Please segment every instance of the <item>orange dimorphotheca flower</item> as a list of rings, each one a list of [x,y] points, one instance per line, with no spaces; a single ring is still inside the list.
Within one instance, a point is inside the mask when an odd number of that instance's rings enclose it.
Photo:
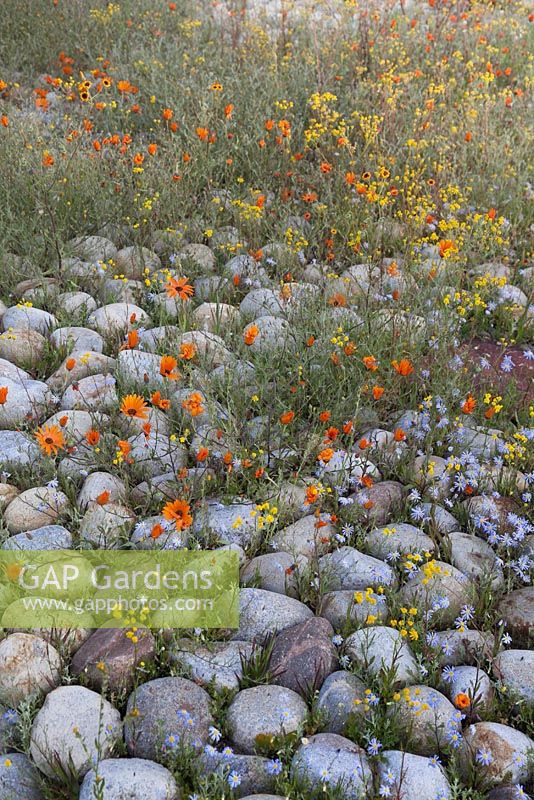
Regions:
[[[283,413],[281,415],[279,419],[281,424],[283,425],[287,425],[293,421],[295,415],[294,411],[290,410]]]
[[[139,341],[139,335],[137,330],[133,330],[128,333],[127,338],[127,349],[131,349],[135,348]]]
[[[156,523],[152,528],[151,533],[151,538],[155,539],[159,537],[164,532],[164,528],[163,527],[160,523]]]
[[[185,301],[194,295],[194,289],[187,281],[187,277],[182,277],[178,279],[174,278],[170,278],[165,286],[166,291],[168,296],[172,298],[178,296],[181,300]]]
[[[320,491],[318,487],[314,485],[309,485],[306,490],[306,498],[303,505],[311,505],[315,503],[320,495]]]
[[[54,425],[50,426],[44,426],[37,429],[35,436],[40,447],[48,455],[56,455],[61,450],[65,448],[65,441],[63,433],[57,426]]]
[[[400,428],[398,428],[394,430],[394,441],[401,442],[399,441],[404,441],[406,438],[406,433]]]
[[[180,351],[179,355],[181,359],[187,360],[191,360],[196,356],[197,349],[194,343],[189,343],[185,342],[180,345]]]
[[[252,345],[259,333],[259,329],[254,323],[245,330],[244,335],[244,341],[247,346]]]
[[[5,386],[1,387],[0,388],[0,405],[2,405],[6,403],[9,390],[9,388]]]
[[[334,441],[337,437],[339,434],[339,429],[335,427],[331,426],[326,430],[325,435],[325,441]]]
[[[378,365],[377,361],[375,357],[371,355],[372,356],[366,356],[361,359],[363,363],[368,370],[375,371],[378,369]]]
[[[372,390],[373,397],[375,400],[379,400],[382,396],[383,395],[385,390],[384,387],[379,386],[375,385]]]
[[[394,359],[391,363],[396,372],[401,376],[405,377],[411,374],[415,370],[410,360],[405,358],[398,361]]]
[[[147,419],[147,406],[143,397],[133,394],[123,398],[121,405],[120,410],[125,416],[134,417],[142,419]]]
[[[317,460],[318,460],[324,463],[328,463],[334,455],[334,450],[331,448],[323,448],[317,456]]]
[[[171,404],[169,400],[161,397],[160,391],[156,391],[151,395],[150,399],[152,404],[163,410],[168,410]]]
[[[160,374],[164,377],[170,380],[176,380],[180,377],[179,373],[175,371],[177,364],[177,360],[172,356],[166,356],[162,357],[160,361]]]
[[[97,430],[91,429],[85,433],[85,438],[88,444],[92,446],[96,446],[100,439],[100,434]]]
[[[120,451],[125,458],[129,453],[131,449],[131,445],[128,441],[124,440],[118,440],[117,445]]]
[[[463,693],[458,693],[454,699],[454,705],[459,709],[466,709],[470,707],[471,703],[470,699],[467,694]]]
[[[474,397],[470,393],[462,405],[462,413],[469,414],[473,412],[476,406],[476,401]]]
[[[347,300],[346,296],[342,293],[339,292],[334,294],[328,298],[328,305],[335,307],[347,307]]]
[[[196,457],[196,461],[200,463],[201,462],[205,461],[209,455],[209,450],[205,447],[201,447],[198,451]]]
[[[205,409],[202,405],[202,401],[203,399],[201,394],[197,392],[193,392],[188,398],[182,401],[182,407],[190,413],[194,417],[199,415],[204,412]]]
[[[445,258],[459,250],[456,244],[453,240],[440,240],[438,244],[438,250],[440,257]]]
[[[177,499],[166,503],[162,511],[163,516],[170,521],[174,521],[176,529],[180,531],[190,526],[193,520],[190,514],[190,505],[184,500]]]
[[[331,417],[331,412],[327,410],[320,412],[319,416],[319,420],[324,423],[329,421]]]

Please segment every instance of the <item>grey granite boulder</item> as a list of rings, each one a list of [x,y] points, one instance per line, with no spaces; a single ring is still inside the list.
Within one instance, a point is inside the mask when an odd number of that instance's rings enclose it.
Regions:
[[[230,705],[227,712],[227,725],[231,742],[241,753],[252,754],[263,749],[272,747],[273,743],[291,734],[295,734],[302,730],[308,711],[306,704],[300,696],[293,691],[284,687],[262,685],[240,691]]]
[[[122,726],[119,712],[105,699],[98,694],[82,686],[71,685],[60,687],[48,694],[43,705],[35,717],[31,730],[30,749],[31,755],[36,765],[45,775],[57,779],[58,771],[68,775],[83,777],[97,757],[104,758],[110,755],[122,737]]]
[[[19,798],[26,800],[44,800],[45,796],[42,791],[39,773],[28,757],[22,753],[11,753],[4,755],[0,755],[0,800],[15,800]]]
[[[165,740],[168,735],[183,737],[194,747],[199,748],[208,741],[208,730],[213,721],[210,710],[210,698],[206,691],[187,679],[176,677],[156,678],[141,685],[128,698],[124,729],[125,742],[131,756],[161,761],[165,752]]]
[[[338,659],[336,649],[332,643],[333,629],[328,621],[320,617],[315,617],[286,629],[277,634],[273,646],[269,663],[271,682],[291,689],[305,697],[322,686],[326,677],[338,668]]]
[[[381,786],[385,786],[391,789],[391,797],[399,797],[403,800],[447,800],[451,795],[451,787],[442,767],[425,757],[397,750],[383,751],[378,767],[378,772]]]
[[[408,643],[397,629],[384,626],[371,626],[359,630],[350,635],[345,642],[345,651],[357,666],[360,672],[367,674],[389,676],[394,685],[399,686],[416,683],[418,676],[417,664]]]
[[[531,758],[534,747],[534,741],[519,730],[497,722],[481,722],[468,726],[464,733],[464,740],[459,751],[459,757],[460,767],[465,779],[474,763],[480,775],[486,782],[524,784],[534,776]],[[477,754],[482,752],[485,757],[483,764]]]
[[[313,617],[313,613],[304,603],[289,597],[273,592],[269,592],[262,589],[246,588],[240,590],[240,618],[239,629],[232,637],[237,640],[264,642],[269,636]]]
[[[136,758],[118,758],[100,760],[96,770],[92,770],[86,774],[80,790],[79,800],[92,800],[96,797],[100,797],[104,800],[180,800],[180,790],[171,772],[161,765],[149,760]]]
[[[319,568],[322,582],[324,586],[324,591],[329,591],[350,589],[354,590],[365,589],[371,586],[376,587],[380,585],[392,585],[396,582],[392,568],[383,561],[364,554],[352,547],[344,546],[333,552],[325,555],[319,559]]]
[[[511,696],[516,698],[527,707],[534,707],[534,650],[520,650],[512,649],[500,652],[493,661],[493,673],[497,680],[504,686]]]
[[[332,673],[327,677],[322,686],[317,699],[317,710],[320,716],[320,721],[321,730],[342,735],[347,734],[347,727],[351,721],[364,714],[363,700],[365,696],[365,685],[353,674],[343,670]]]
[[[345,800],[360,800],[364,797],[368,797],[372,787],[372,774],[366,754],[359,746],[344,737],[331,733],[321,733],[310,737],[298,749],[293,758],[291,766],[291,776],[309,797],[322,797],[325,786],[331,789],[337,788]]]

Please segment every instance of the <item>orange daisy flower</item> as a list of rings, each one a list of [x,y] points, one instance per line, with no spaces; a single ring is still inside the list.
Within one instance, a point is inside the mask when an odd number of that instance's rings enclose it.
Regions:
[[[405,358],[398,361],[394,359],[391,363],[396,372],[401,376],[405,377],[414,372],[414,368],[410,360]]]
[[[162,535],[164,531],[163,527],[160,523],[156,523],[152,528],[151,533],[151,538],[155,539]]]
[[[160,361],[160,374],[164,377],[170,380],[176,380],[180,377],[180,373],[174,371],[177,365],[177,361],[174,357],[170,356],[163,356]]]
[[[335,307],[347,307],[347,300],[346,296],[342,293],[338,292],[328,298],[328,305]]]
[[[243,338],[246,345],[248,346],[252,345],[256,338],[259,332],[259,328],[254,324],[252,324],[245,330]]]
[[[287,425],[291,423],[295,416],[295,415],[294,411],[290,410],[291,411],[284,412],[280,417],[280,423],[283,425]]]
[[[196,461],[200,463],[205,461],[208,457],[209,456],[209,452],[208,448],[204,447],[200,447],[198,451],[196,457]]]
[[[467,397],[462,406],[462,412],[465,414],[470,414],[475,410],[476,406],[476,401],[474,397],[469,393]]]
[[[328,463],[332,458],[334,454],[334,450],[331,448],[325,448],[317,455],[317,459],[323,463]]]
[[[177,500],[167,502],[162,511],[163,516],[170,521],[174,521],[176,530],[180,531],[191,526],[193,519],[190,513],[190,506],[185,500],[175,499]]]
[[[193,392],[187,399],[182,401],[182,407],[190,413],[194,417],[199,415],[204,412],[205,408],[202,406],[202,401],[203,399],[201,394],[197,392]]]
[[[196,346],[192,343],[182,343],[180,346],[180,351],[179,355],[181,359],[188,360],[192,360],[195,356],[197,351]]]
[[[100,434],[97,430],[91,429],[85,434],[85,438],[87,443],[92,446],[96,446],[100,439]]]
[[[131,449],[131,444],[126,440],[118,440],[117,445],[121,454],[125,457],[130,453]]]
[[[373,356],[367,356],[362,358],[362,361],[366,368],[371,371],[376,371],[378,368],[378,364],[376,358]]]
[[[172,298],[178,296],[181,300],[186,301],[194,295],[194,289],[187,281],[186,276],[178,279],[174,278],[169,279],[165,286],[166,291],[168,296]]]
[[[139,341],[139,335],[137,330],[133,330],[129,332],[128,331],[126,346],[128,349],[132,349],[136,347]]]
[[[49,456],[53,454],[55,456],[61,450],[65,448],[65,439],[62,431],[55,425],[49,426],[39,427],[35,434],[38,443],[42,450]]]
[[[148,409],[146,404],[144,398],[138,395],[132,394],[123,398],[120,408],[120,410],[125,416],[143,419],[147,419],[147,411]]]
[[[318,499],[320,495],[320,490],[317,486],[313,485],[309,485],[306,490],[306,498],[303,505],[311,505],[315,503]]]
[[[463,693],[458,693],[454,699],[454,705],[459,709],[466,709],[470,707],[471,703],[470,699],[467,694]]]
[[[458,247],[456,243],[452,240],[440,240],[438,244],[438,248],[439,254],[441,258],[446,258],[455,253],[458,252]]]
[[[156,406],[162,410],[168,410],[171,404],[170,400],[162,398],[160,392],[156,391],[151,395],[150,400],[152,404]]]

